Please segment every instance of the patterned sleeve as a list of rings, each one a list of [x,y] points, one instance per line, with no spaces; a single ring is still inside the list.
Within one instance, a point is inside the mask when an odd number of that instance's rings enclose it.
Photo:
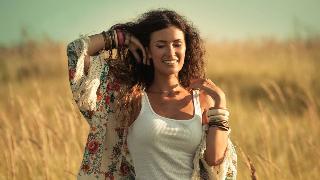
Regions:
[[[89,71],[87,75],[85,75],[84,70],[84,60],[87,53],[89,41],[89,36],[81,36],[80,38],[75,40],[68,44],[67,49],[68,64],[69,80],[73,97],[79,108],[81,113],[82,113],[90,125],[92,125],[91,118],[97,109],[99,103],[100,105],[101,98],[99,98],[99,89],[101,81],[101,74],[107,74],[104,61],[100,55],[94,56],[90,56],[90,60]]]
[[[203,165],[205,169],[207,169],[209,173],[209,177],[213,177],[212,176],[215,178],[210,178],[208,179],[223,180],[236,180],[237,170],[237,156],[235,148],[230,139],[229,137],[228,139],[227,149],[226,151],[224,159],[222,163],[216,166],[209,166],[204,159],[201,159]]]

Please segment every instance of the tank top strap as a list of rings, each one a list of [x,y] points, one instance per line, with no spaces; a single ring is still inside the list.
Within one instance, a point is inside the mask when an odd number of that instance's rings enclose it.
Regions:
[[[192,90],[193,94],[193,99],[195,111],[195,114],[200,116],[201,118],[202,116],[202,115],[200,103],[200,97],[199,99],[200,95],[200,91],[198,90]]]
[[[146,93],[143,89],[141,96],[141,111],[140,109],[141,112],[144,111],[148,102],[148,100],[146,96],[148,95]]]
[[[192,90],[193,99],[193,103],[195,111],[195,115],[197,115],[201,117],[202,117],[202,113],[200,103],[200,97],[199,99],[200,94],[199,90]],[[141,102],[141,112],[145,111],[146,110],[152,111],[151,106],[149,100],[145,91],[144,90],[142,95]],[[149,109],[148,107],[149,105]]]

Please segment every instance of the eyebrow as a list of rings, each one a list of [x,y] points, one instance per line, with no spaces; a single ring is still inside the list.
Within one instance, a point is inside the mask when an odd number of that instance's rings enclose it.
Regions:
[[[161,40],[157,40],[159,41],[155,41],[155,43],[167,43],[169,41]],[[182,42],[182,39],[177,39],[172,42]]]

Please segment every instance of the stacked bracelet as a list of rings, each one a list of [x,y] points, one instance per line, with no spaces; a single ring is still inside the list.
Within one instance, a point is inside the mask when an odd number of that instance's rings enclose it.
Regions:
[[[105,31],[104,31],[100,34],[102,34],[104,41],[104,49],[107,49],[108,45],[107,42],[108,44],[108,39],[107,39]]]
[[[229,111],[226,109],[209,108],[208,113],[208,119],[209,121],[208,126],[211,127],[216,127],[222,130],[227,131],[230,129],[229,124]]]
[[[109,36],[111,39],[111,43],[112,41],[111,45],[111,49],[117,48],[116,47],[115,36],[114,32],[110,30],[111,31],[108,31]]]
[[[125,33],[123,30],[117,29],[115,30],[110,30],[106,32],[104,30],[102,33],[104,39],[105,45],[105,49],[111,49],[122,48],[128,46],[130,42],[130,35],[129,33]]]
[[[101,34],[103,35],[105,46],[104,44],[104,48],[105,50],[112,49],[112,45],[113,45],[112,39],[108,30],[108,32],[103,31]]]

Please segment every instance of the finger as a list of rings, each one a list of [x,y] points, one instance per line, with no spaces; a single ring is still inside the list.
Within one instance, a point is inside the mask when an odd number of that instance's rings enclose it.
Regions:
[[[129,45],[131,42],[131,34],[127,32],[125,34],[125,45],[128,46],[129,46]]]
[[[213,81],[208,78],[205,80],[210,84],[216,86],[215,83],[211,82]]]
[[[190,84],[189,87],[193,89],[197,89],[206,91],[206,92],[216,88],[217,86],[211,81],[206,80],[208,79],[197,79],[192,81],[194,82]]]
[[[190,83],[189,87],[194,88],[201,88],[203,85],[204,79],[199,78],[197,79],[192,79],[190,82]]]
[[[201,78],[196,78],[198,79],[192,79],[191,78],[190,83],[195,83],[202,80]]]
[[[136,41],[138,41],[136,37],[132,36],[130,38],[130,43],[137,44],[139,43]]]
[[[141,43],[137,38],[133,37],[131,37],[131,42],[141,50],[143,58],[143,63],[146,64],[147,64],[146,61],[146,53],[145,49]],[[140,61],[141,63],[141,60]]]
[[[144,64],[149,65],[149,63],[147,61],[146,52],[145,51],[145,47],[144,49],[142,45],[141,50],[142,50],[143,60]]]
[[[203,88],[203,84],[199,82],[191,84],[190,84],[189,88],[194,89],[202,89]]]
[[[143,64],[146,64],[147,66],[147,62],[146,53],[145,49],[139,41],[138,40],[138,44],[137,45],[140,50],[141,50],[143,58]]]
[[[136,50],[133,50],[131,51],[133,55],[138,63],[141,63],[141,60]]]
[[[186,87],[186,88],[187,91],[191,91],[193,89],[189,87]]]

